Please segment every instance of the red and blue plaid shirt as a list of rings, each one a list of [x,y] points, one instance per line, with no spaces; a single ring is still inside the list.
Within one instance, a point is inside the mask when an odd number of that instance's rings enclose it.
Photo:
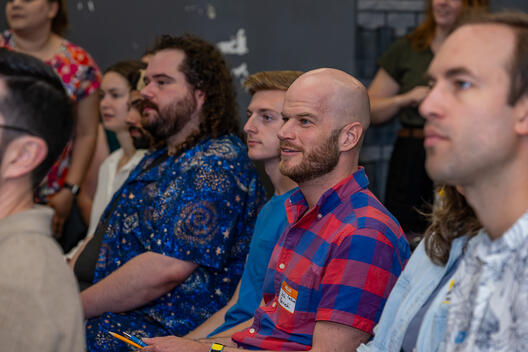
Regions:
[[[410,249],[398,222],[367,188],[368,181],[363,168],[359,170],[324,193],[314,208],[310,211],[302,193],[298,190],[285,202],[289,225],[281,236],[270,259],[263,287],[264,305],[255,312],[253,325],[248,329],[233,335],[233,340],[243,347],[274,350],[310,350],[312,343],[312,338],[316,321],[329,321],[349,326],[370,333],[379,319],[387,298],[410,255]]]

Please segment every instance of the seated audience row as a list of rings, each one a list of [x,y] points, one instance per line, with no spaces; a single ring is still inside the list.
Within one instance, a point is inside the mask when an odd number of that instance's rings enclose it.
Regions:
[[[528,18],[526,14],[503,13],[495,15],[483,15],[468,19],[445,42],[428,70],[432,89],[419,109],[427,120],[425,128],[426,169],[434,181],[450,184],[439,195],[434,224],[391,294],[372,342],[360,347],[359,351],[470,351],[523,350],[525,343],[525,297],[528,224],[528,185],[525,179],[528,169],[528,100],[526,65],[528,53],[522,43],[528,41]],[[301,244],[291,232],[303,223],[299,221],[287,228],[273,252],[264,286],[264,305],[256,311],[252,327],[224,340],[216,339],[211,348],[207,343],[172,337],[145,339],[148,351],[235,351],[229,346],[274,350],[354,350],[358,340],[349,335],[345,339],[349,344],[340,345],[348,330],[338,324],[330,330],[320,329],[329,319],[318,317],[292,320],[301,308],[310,308],[314,300],[297,286],[292,286],[287,274],[302,266],[304,274],[296,276],[302,284],[313,282],[305,277],[313,270],[306,264],[313,240],[303,245],[303,255],[292,268],[284,264],[297,253],[294,249],[284,253],[283,246],[291,239],[293,248]],[[278,133],[281,142],[281,165],[288,165],[305,150],[287,140],[292,138],[290,121],[297,117],[303,124],[301,136],[311,136],[319,126],[313,119],[314,114],[302,109],[315,100],[301,94],[301,99],[290,102],[289,98],[295,95],[311,72],[300,77],[288,90],[283,109],[285,123]],[[297,337],[307,337],[311,345],[295,345]],[[277,295],[266,296],[269,279]],[[296,333],[299,326],[313,332],[313,336]],[[294,178],[299,184],[301,193],[309,195],[302,180]],[[325,86],[321,77],[312,93]],[[467,206],[458,192],[462,192],[475,212]],[[320,204],[309,203],[307,215]],[[347,304],[347,299],[333,301],[340,306]],[[312,158],[313,163],[332,158]],[[350,280],[358,276],[342,275]],[[288,174],[288,169],[281,167],[283,173]],[[313,331],[309,324],[316,321]],[[305,143],[311,138],[299,138]]]
[[[295,71],[270,71],[252,75],[245,84],[252,95],[246,126],[248,153],[240,138],[233,83],[225,61],[216,47],[192,35],[161,37],[152,51],[143,82],[140,62],[121,62],[109,68],[103,77],[101,111],[107,126],[114,126],[123,148],[106,161],[111,176],[101,176],[111,190],[100,204],[107,204],[92,232],[71,263],[83,289],[79,296],[60,256],[44,235],[54,213],[33,205],[31,191],[66,145],[73,120],[71,103],[53,70],[35,58],[1,49],[0,54],[0,189],[1,250],[16,274],[2,279],[9,305],[3,320],[13,322],[4,337],[14,349],[77,350],[85,348],[79,307],[84,311],[87,351],[127,351],[130,347],[107,332],[133,335],[146,351],[312,350],[367,351],[461,351],[518,350],[524,343],[525,272],[528,190],[524,177],[528,169],[528,109],[524,41],[528,41],[528,14],[505,13],[467,18],[439,48],[428,70],[430,90],[419,108],[425,119],[425,166],[430,177],[441,185],[426,236],[405,268],[411,252],[401,226],[368,189],[368,179],[358,161],[364,135],[370,123],[369,99],[364,85],[351,76],[336,69],[318,69],[303,74]],[[265,194],[250,159],[263,161],[277,193],[261,210]],[[40,340],[21,338],[27,323],[43,323]],[[120,182],[112,177],[135,155],[139,165],[127,167]],[[68,305],[57,311],[41,310],[40,304],[55,304],[59,298]],[[37,92],[27,108],[22,108],[21,92]],[[152,149],[144,156],[135,153],[132,140]],[[29,290],[29,281],[18,274],[28,272],[40,289]],[[43,124],[42,112],[64,125]],[[21,216],[33,220],[25,226]]]
[[[124,330],[143,336],[184,335],[225,305],[234,292],[242,273],[256,216],[264,200],[264,190],[238,136],[235,96],[229,71],[221,54],[210,44],[195,37],[186,35],[179,37],[164,36],[160,40],[145,72],[145,86],[141,92],[144,98],[142,124],[157,141],[165,141],[166,145],[148,153],[133,171],[103,213],[94,235],[79,258],[89,249],[98,253],[93,266],[93,284],[81,293],[85,316],[88,351],[122,350],[122,342],[108,335],[107,331]]]

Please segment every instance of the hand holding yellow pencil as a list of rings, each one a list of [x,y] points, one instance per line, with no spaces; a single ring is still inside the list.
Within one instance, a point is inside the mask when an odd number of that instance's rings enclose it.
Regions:
[[[129,344],[139,349],[141,349],[144,347],[137,343],[125,337],[113,332],[109,331],[107,331],[111,336]]]

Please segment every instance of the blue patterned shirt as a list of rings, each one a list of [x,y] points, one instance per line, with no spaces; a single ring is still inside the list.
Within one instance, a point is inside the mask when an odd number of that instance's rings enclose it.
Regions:
[[[114,197],[120,197],[110,217],[106,230],[95,271],[94,282],[100,281],[131,259],[142,253],[150,251],[198,264],[198,268],[182,283],[161,297],[133,311],[122,314],[106,313],[87,322],[87,338],[89,350],[127,350],[126,345],[106,334],[107,330],[133,333],[139,336],[183,335],[193,329],[228,302],[242,274],[257,213],[266,198],[253,165],[247,156],[245,147],[236,136],[224,136],[217,139],[206,140],[177,156],[173,156],[152,167],[155,160],[167,153],[166,149],[156,151],[143,159]],[[102,221],[107,218],[108,207],[102,217]]]

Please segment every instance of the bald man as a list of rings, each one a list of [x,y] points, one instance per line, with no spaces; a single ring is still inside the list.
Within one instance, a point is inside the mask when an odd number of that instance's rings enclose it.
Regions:
[[[384,306],[385,301],[410,254],[409,248],[400,225],[367,188],[368,182],[363,168],[358,166],[359,153],[364,134],[370,122],[368,97],[364,85],[344,72],[332,69],[320,69],[303,74],[291,85],[286,94],[282,112],[284,123],[278,133],[281,149],[280,172],[298,183],[300,190],[292,194],[285,204],[289,225],[281,236],[271,256],[263,288],[264,304],[256,311],[252,326],[228,338],[205,342],[198,342],[172,337],[145,339],[149,346],[145,351],[241,351],[234,346],[251,350],[314,351],[354,351],[359,344],[368,340]]]

